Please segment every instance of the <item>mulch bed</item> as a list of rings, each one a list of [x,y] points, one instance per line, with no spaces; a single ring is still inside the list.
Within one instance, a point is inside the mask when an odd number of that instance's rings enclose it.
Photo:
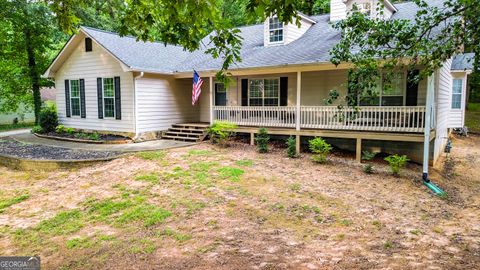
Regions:
[[[0,155],[25,159],[52,160],[84,160],[101,159],[112,158],[121,154],[120,152],[108,151],[93,151],[73,149],[32,144],[28,144],[9,139],[0,139]]]
[[[120,144],[129,143],[133,141],[130,138],[118,135],[104,134],[98,134],[99,136],[99,140],[93,140],[88,138],[76,137],[74,136],[78,133],[68,134],[70,133],[64,133],[48,132],[50,133],[35,134],[40,137],[44,137],[48,138],[55,139],[70,141],[74,141],[92,143],[118,144]]]

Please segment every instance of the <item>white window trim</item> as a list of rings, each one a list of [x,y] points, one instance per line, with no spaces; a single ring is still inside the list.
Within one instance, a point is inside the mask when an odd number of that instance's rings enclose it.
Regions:
[[[262,80],[265,85],[265,80],[270,80],[274,79],[278,80],[278,99],[277,106],[271,105],[266,106],[269,107],[280,107],[280,97],[281,99],[280,90],[281,92],[280,85],[280,77],[268,77],[264,78],[256,78],[248,79],[248,105],[250,108],[250,87],[251,83],[249,83],[253,80]],[[261,96],[262,101],[262,105],[260,106],[251,106],[254,107],[265,107],[264,103],[265,99],[265,91],[262,91],[262,98]],[[269,98],[272,99],[274,98]]]
[[[451,97],[450,108],[453,110],[462,110],[463,96],[463,91],[464,85],[463,87],[464,82],[462,78],[453,78],[452,81],[452,86],[451,90],[452,92]],[[460,107],[458,108],[453,108],[453,96],[455,95],[460,95]],[[454,84],[455,80],[457,80],[461,81],[461,86],[460,93],[454,93]]]
[[[70,79],[69,82],[69,92],[70,96],[69,99],[70,111],[70,117],[75,118],[81,118],[82,108],[81,100],[80,85],[80,79]],[[78,97],[72,97],[72,81],[78,81],[78,85],[79,95]],[[73,112],[73,104],[72,99],[78,99],[79,101],[79,108],[80,110],[78,115],[74,115]]]
[[[116,115],[116,106],[115,101],[116,97],[115,88],[115,81],[114,77],[102,77],[102,102],[103,118],[106,119],[115,119]],[[113,87],[113,100],[114,100],[113,105],[114,106],[113,115],[112,117],[107,117],[105,113],[105,94],[104,79],[112,79]],[[112,97],[108,97],[108,98],[112,98]]]
[[[277,18],[279,17],[270,17],[272,18],[268,18],[268,37],[269,44],[273,45],[277,45],[284,44],[285,40],[285,24],[282,22],[280,22],[282,26],[281,28],[271,29],[270,26],[270,19]],[[282,30],[282,40],[276,41],[271,41],[270,38],[270,33],[276,30]]]

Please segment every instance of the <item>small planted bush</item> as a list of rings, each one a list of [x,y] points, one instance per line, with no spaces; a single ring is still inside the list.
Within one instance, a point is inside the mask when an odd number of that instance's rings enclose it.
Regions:
[[[55,132],[60,134],[65,133],[66,128],[65,127],[64,125],[59,125],[55,128]]]
[[[366,151],[362,151],[362,159],[368,161],[373,160],[373,159],[376,155],[378,153]]]
[[[226,121],[215,121],[207,130],[208,133],[212,142],[218,144],[222,146],[226,146],[227,143],[230,138],[234,136],[235,132],[234,131],[237,127],[237,125],[233,123]]]
[[[365,174],[370,174],[374,173],[374,170],[372,165],[370,164],[365,164],[363,167],[363,172],[367,173]]]
[[[286,143],[287,147],[287,156],[290,158],[295,158],[297,157],[296,146],[296,141],[295,137],[291,136],[287,139]]]
[[[267,153],[268,151],[268,143],[270,139],[268,132],[266,128],[260,128],[257,137],[255,138],[257,145],[257,149],[259,153]]]
[[[388,162],[391,170],[393,174],[394,175],[398,176],[401,168],[405,167],[405,166],[409,160],[406,155],[402,155],[402,156],[395,154],[396,155],[391,155],[385,158],[384,160]]]
[[[41,126],[37,125],[38,126],[34,126],[31,130],[31,133],[43,133],[43,130]]]
[[[40,112],[39,117],[39,124],[42,128],[44,133],[55,131],[55,129],[58,125],[58,118],[56,108],[53,104],[49,106],[45,106]]]
[[[314,162],[321,163],[325,163],[328,155],[331,151],[333,149],[331,145],[329,144],[323,139],[319,137],[317,137],[309,141],[309,147],[313,154],[312,159]]]

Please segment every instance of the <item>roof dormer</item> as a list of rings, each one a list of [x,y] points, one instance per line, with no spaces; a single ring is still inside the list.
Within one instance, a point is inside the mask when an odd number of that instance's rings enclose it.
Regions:
[[[331,12],[330,15],[330,19],[332,22],[341,20],[346,18],[348,14],[356,5],[360,12],[362,12],[366,14],[372,18],[380,18],[380,16],[387,20],[391,18],[391,17],[397,10],[393,4],[388,0],[331,0],[330,5]],[[377,6],[383,3],[383,14],[377,10]]]
[[[264,23],[264,46],[268,46],[285,45],[296,40],[302,36],[315,22],[314,20],[303,14],[299,14],[300,18],[300,26],[294,23],[290,24],[285,24],[280,21],[278,17],[274,16],[267,18]]]

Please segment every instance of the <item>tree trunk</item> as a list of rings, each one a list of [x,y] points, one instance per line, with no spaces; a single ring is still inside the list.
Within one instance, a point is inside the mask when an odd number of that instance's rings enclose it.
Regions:
[[[27,24],[24,31],[25,39],[25,44],[27,52],[28,60],[29,75],[31,80],[34,104],[35,124],[39,124],[39,116],[41,108],[40,82],[40,75],[38,74],[36,62],[34,49],[33,47],[31,33],[28,24]]]

